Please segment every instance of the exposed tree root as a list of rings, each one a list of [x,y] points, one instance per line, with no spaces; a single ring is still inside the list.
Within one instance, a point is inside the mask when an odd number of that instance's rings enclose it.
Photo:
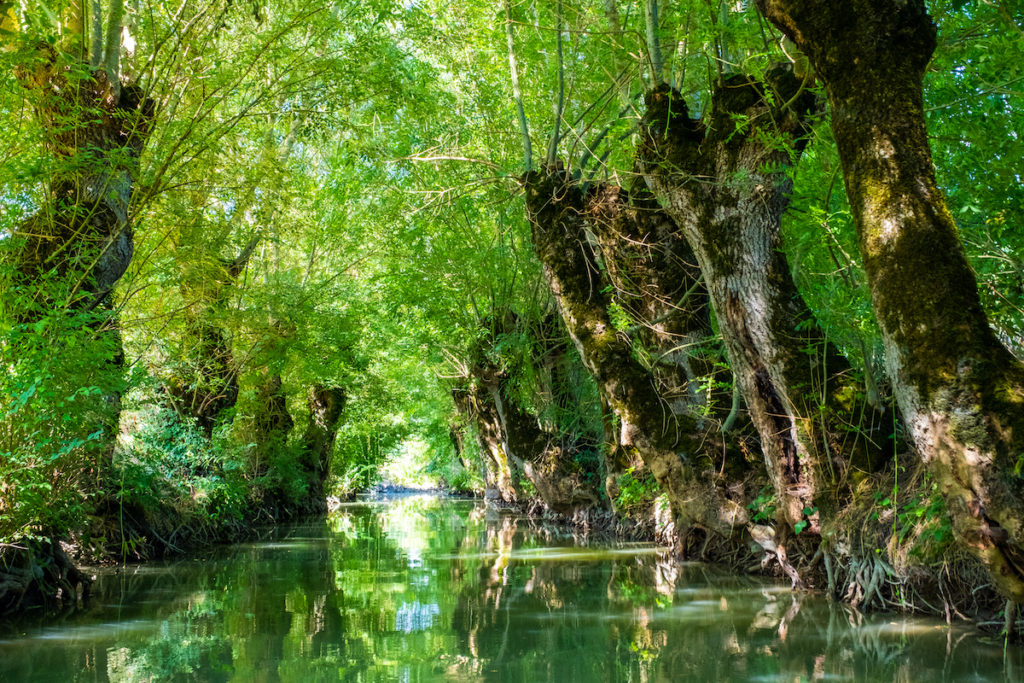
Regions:
[[[32,609],[41,609],[47,612],[55,612],[74,607],[87,597],[91,580],[74,565],[59,542],[53,540],[43,539],[16,544],[8,544],[0,547],[0,617],[23,613]]]
[[[932,540],[928,533],[939,520],[906,515],[894,525],[895,510],[910,510],[923,489],[922,471],[901,469],[901,492],[894,504],[880,505],[887,498],[875,492],[896,490],[890,474],[880,474],[864,482],[823,537],[790,536],[778,541],[774,527],[755,523],[726,536],[694,526],[681,535],[669,525],[657,524],[656,505],[642,517],[627,517],[596,506],[581,507],[566,513],[555,513],[537,499],[506,506],[532,517],[570,526],[579,542],[596,537],[658,542],[676,550],[680,555],[752,573],[788,578],[795,591],[820,590],[830,598],[845,605],[851,620],[864,611],[911,612],[973,622],[981,628],[1012,640],[1024,632],[1020,611],[1000,597],[975,558],[952,543]],[[907,517],[920,521],[908,524]]]

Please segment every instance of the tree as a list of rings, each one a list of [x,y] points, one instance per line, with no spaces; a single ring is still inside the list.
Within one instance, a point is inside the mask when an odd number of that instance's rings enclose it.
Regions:
[[[743,73],[730,76],[716,86],[711,96],[711,112],[699,121],[690,118],[684,96],[664,85],[648,93],[639,166],[694,251],[707,287],[732,368],[757,431],[778,502],[781,520],[800,531],[821,532],[822,512],[831,517],[838,505],[838,482],[853,463],[868,469],[880,446],[859,434],[857,390],[847,361],[827,339],[797,289],[781,244],[781,221],[793,183],[786,170],[798,159],[809,133],[815,98],[787,66],[777,65],[761,81]]]
[[[1019,602],[1024,600],[1024,480],[1016,474],[1024,446],[1024,368],[998,340],[990,327],[954,221],[937,184],[925,125],[922,82],[936,45],[936,30],[922,1],[868,0],[839,4],[813,1],[757,0],[759,9],[809,57],[818,78],[825,84],[831,107],[831,119],[873,302],[885,344],[887,369],[902,413],[919,453],[940,487],[958,539],[984,563],[1001,592]]]

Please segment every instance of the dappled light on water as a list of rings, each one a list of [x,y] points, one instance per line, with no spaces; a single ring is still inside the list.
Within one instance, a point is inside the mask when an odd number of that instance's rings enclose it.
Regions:
[[[809,594],[794,594],[784,586],[726,574],[704,565],[675,563],[663,548],[647,544],[603,542],[472,502],[418,496],[343,506],[324,522],[285,529],[271,537],[191,559],[102,575],[91,608],[60,623],[0,635],[0,680],[113,681],[183,680],[236,681],[608,680],[613,681],[694,680],[951,680],[1012,678],[1024,668],[1020,653],[986,639],[968,627],[893,615],[865,615]]]

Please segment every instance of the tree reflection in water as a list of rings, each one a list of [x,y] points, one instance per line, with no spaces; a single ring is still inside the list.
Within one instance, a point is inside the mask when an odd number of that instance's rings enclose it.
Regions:
[[[703,565],[678,563],[654,546],[593,541],[508,513],[486,509],[482,503],[415,497],[343,507],[325,522],[279,530],[270,538],[183,562],[145,565],[102,577],[89,610],[43,627],[26,624],[0,640],[0,680],[115,681],[170,680],[237,681],[393,680],[628,681],[695,680],[904,680],[1009,677],[1021,667],[1019,651],[986,641],[968,628],[887,615],[864,615],[811,594],[793,594],[786,587],[723,574]]]

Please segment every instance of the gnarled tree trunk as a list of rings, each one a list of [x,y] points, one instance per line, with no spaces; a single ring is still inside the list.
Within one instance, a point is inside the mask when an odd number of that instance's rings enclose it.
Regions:
[[[129,267],[134,248],[131,203],[140,155],[148,137],[155,112],[154,105],[137,86],[111,82],[104,70],[91,70],[87,77],[71,79],[68,74],[87,67],[49,45],[41,44],[35,52],[35,61],[16,70],[43,132],[45,148],[52,158],[55,170],[48,183],[48,191],[41,209],[17,228],[11,236],[12,288],[5,293],[3,305],[7,314],[14,321],[30,324],[55,314],[77,316],[97,330],[96,341],[106,359],[105,376],[115,379],[102,397],[98,418],[108,435],[104,438],[112,449],[120,414],[120,381],[124,360],[118,323],[111,313],[87,315],[110,308],[109,294]]]
[[[542,428],[536,416],[529,414],[508,396],[507,377],[498,375],[488,386],[500,420],[506,453],[534,486],[541,498],[548,507],[558,512],[567,513],[581,506],[591,506],[598,503],[599,498],[578,471],[573,471],[567,460],[569,456],[560,434]]]
[[[326,500],[324,486],[330,473],[331,457],[340,419],[346,402],[345,391],[339,387],[329,387],[318,384],[310,389],[307,400],[309,411],[309,422],[303,436],[300,465],[308,482],[307,496],[308,508],[313,511],[322,512],[326,511]]]
[[[457,387],[451,391],[458,412],[474,425],[479,447],[486,460],[484,464],[485,496],[489,498],[499,498],[507,503],[517,502],[518,494],[505,449],[500,417],[489,392],[477,383],[471,383],[465,387]]]
[[[155,112],[154,105],[138,87],[110,83],[105,71],[93,71],[90,77],[68,82],[68,69],[53,47],[41,48],[34,69],[23,68],[18,75],[33,101],[37,117],[45,132],[45,145],[60,167],[50,182],[48,201],[37,214],[26,221],[12,236],[21,242],[16,264],[20,285],[37,290],[51,274],[70,279],[64,295],[74,309],[92,309],[106,302],[109,293],[127,270],[134,250],[130,205],[140,155],[146,141]],[[35,296],[46,298],[46,291],[39,291]]]
[[[831,118],[873,302],[885,344],[887,368],[901,412],[922,457],[940,487],[958,539],[983,561],[1001,592],[1019,602],[1024,601],[1024,479],[1014,472],[1024,452],[1024,368],[994,336],[980,302],[976,281],[935,177],[924,117],[922,87],[925,70],[936,45],[936,32],[922,0],[855,0],[839,3],[822,0],[757,0],[759,9],[806,53],[827,90],[832,112]]]
[[[280,486],[280,476],[273,467],[285,455],[288,439],[294,426],[294,421],[287,407],[287,397],[280,374],[264,368],[256,392],[256,404],[253,417],[253,426],[255,447],[253,468],[253,476],[267,480],[264,486],[265,494],[263,505],[276,516],[283,512],[291,512],[291,501],[287,500]]]
[[[746,520],[746,511],[731,501],[721,499],[711,482],[700,477],[690,459],[704,447],[695,421],[689,415],[674,415],[660,397],[652,374],[634,358],[629,341],[614,328],[608,310],[610,301],[606,289],[607,281],[595,265],[596,261],[586,237],[585,197],[579,185],[563,170],[548,170],[543,172],[528,172],[524,178],[528,216],[531,224],[534,249],[543,265],[545,276],[558,304],[564,321],[585,365],[594,377],[602,394],[621,422],[621,445],[638,456],[649,468],[668,495],[678,530],[685,535],[691,527],[698,525],[725,534]]]
[[[168,384],[168,391],[177,409],[194,419],[209,439],[219,418],[236,404],[239,392],[238,371],[233,359],[230,335],[217,318],[224,309],[232,288],[245,268],[259,240],[257,234],[234,260],[218,259],[212,270],[196,267],[183,275],[180,287],[184,298],[190,305],[185,331],[192,346],[186,350],[187,358],[178,360],[184,364],[185,371],[172,376]]]
[[[696,259],[672,218],[663,211],[639,177],[630,190],[611,184],[598,184],[587,194],[587,222],[598,245],[607,276],[614,289],[611,299],[637,321],[635,336],[652,357],[651,366],[662,396],[674,414],[688,414],[699,422],[713,410],[712,399],[700,383],[714,373],[712,360],[701,353],[701,347],[713,334],[708,297]]]
[[[785,170],[802,147],[805,119],[815,102],[787,68],[774,68],[766,85],[741,74],[728,78],[713,91],[711,120],[691,120],[681,94],[664,86],[648,94],[640,167],[646,180],[687,239],[699,262],[733,371],[759,435],[767,467],[778,501],[778,515],[789,525],[820,531],[818,508],[834,512],[837,468],[847,467],[856,438],[847,427],[855,424],[856,408],[850,395],[853,383],[846,360],[828,343],[795,285],[781,245],[781,220],[792,184]]]

